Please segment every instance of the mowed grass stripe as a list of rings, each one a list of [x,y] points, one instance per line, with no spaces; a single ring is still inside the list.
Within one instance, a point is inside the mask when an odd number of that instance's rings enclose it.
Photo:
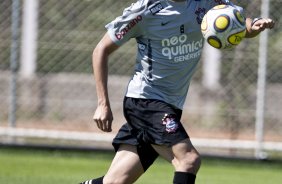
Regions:
[[[110,152],[90,152],[53,150],[51,151],[32,149],[20,149],[2,148],[0,151],[0,183],[11,184],[31,184],[35,183],[46,184],[52,184],[56,183],[65,184],[76,183],[103,175],[107,170],[114,155]],[[197,177],[197,184],[234,184],[238,183],[245,184],[253,183],[260,184],[272,184],[281,182],[282,162],[264,162],[240,160],[215,159],[207,158],[203,158],[201,169]],[[173,173],[173,167],[168,163],[162,159],[158,159],[155,163],[136,183],[139,184],[167,184],[172,183]]]

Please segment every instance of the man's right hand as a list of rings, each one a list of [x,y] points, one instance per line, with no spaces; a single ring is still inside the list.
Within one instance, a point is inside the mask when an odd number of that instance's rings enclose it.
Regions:
[[[105,132],[110,132],[112,131],[112,127],[113,115],[110,107],[106,106],[98,106],[94,114],[93,119],[96,123],[98,128]]]

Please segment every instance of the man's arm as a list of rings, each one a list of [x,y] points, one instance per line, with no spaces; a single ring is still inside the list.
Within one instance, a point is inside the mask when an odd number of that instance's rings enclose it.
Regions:
[[[107,33],[106,33],[94,50],[92,58],[93,69],[94,73],[96,87],[97,97],[98,102],[97,103],[97,108],[94,114],[93,119],[97,124],[97,127],[103,131],[107,132],[111,132],[112,131],[111,126],[112,125],[113,117],[111,109],[109,100],[107,83],[108,81],[108,58],[111,53],[115,51],[118,47],[111,39]]]
[[[252,20],[254,19],[247,18],[246,21],[246,33],[245,37],[248,38],[252,38],[258,35],[258,34],[266,29],[271,29],[273,28],[275,24],[273,20],[268,18],[259,18]]]

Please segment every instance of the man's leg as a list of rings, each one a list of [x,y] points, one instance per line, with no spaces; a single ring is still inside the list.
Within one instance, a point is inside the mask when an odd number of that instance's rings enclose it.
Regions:
[[[110,183],[127,184],[131,184],[135,182],[144,172],[143,167],[141,163],[138,155],[136,146],[129,145],[125,144],[121,144],[112,162],[110,167],[107,172],[105,176],[91,180],[86,181],[81,184],[106,184]]]
[[[200,156],[199,154],[192,144],[189,138],[184,140],[176,144],[171,147],[160,146],[152,145],[157,152],[163,157],[167,160],[172,163],[175,168],[175,172],[173,182],[175,184],[194,184],[195,182],[196,175],[200,167],[201,162],[200,160]]]
[[[200,167],[201,162],[199,153],[197,151],[192,144],[189,138],[184,140],[172,146],[172,151],[174,156],[173,163],[176,169],[176,171],[183,172],[188,172],[196,175]]]
[[[109,183],[130,184],[135,182],[144,172],[143,168],[138,155],[136,146],[129,145],[123,144],[122,146],[121,144],[114,158],[108,171],[104,177],[103,182],[105,184]]]

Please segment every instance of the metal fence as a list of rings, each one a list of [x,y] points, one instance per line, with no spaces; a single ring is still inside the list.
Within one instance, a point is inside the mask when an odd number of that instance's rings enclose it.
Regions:
[[[92,121],[92,117],[96,104],[96,98],[95,85],[92,74],[91,58],[93,49],[105,31],[104,25],[122,13],[123,8],[131,4],[131,0],[59,0],[0,0],[0,116],[0,140],[2,144],[28,144],[99,147],[110,147],[110,142],[115,133],[124,121],[122,114],[122,101],[124,92],[134,66],[135,48],[134,41],[130,41],[111,56],[109,63],[109,83],[110,95],[114,116],[113,134],[99,132]],[[192,140],[202,153],[211,154],[225,154],[235,156],[255,156],[259,158],[266,156],[282,158],[282,72],[282,54],[281,50],[282,44],[281,14],[282,0],[256,1],[238,1],[239,5],[245,8],[247,16],[256,17],[261,15],[273,18],[276,22],[276,29],[261,34],[258,38],[245,40],[234,50],[221,52],[205,47],[201,63],[193,79],[185,107],[182,120]]]

